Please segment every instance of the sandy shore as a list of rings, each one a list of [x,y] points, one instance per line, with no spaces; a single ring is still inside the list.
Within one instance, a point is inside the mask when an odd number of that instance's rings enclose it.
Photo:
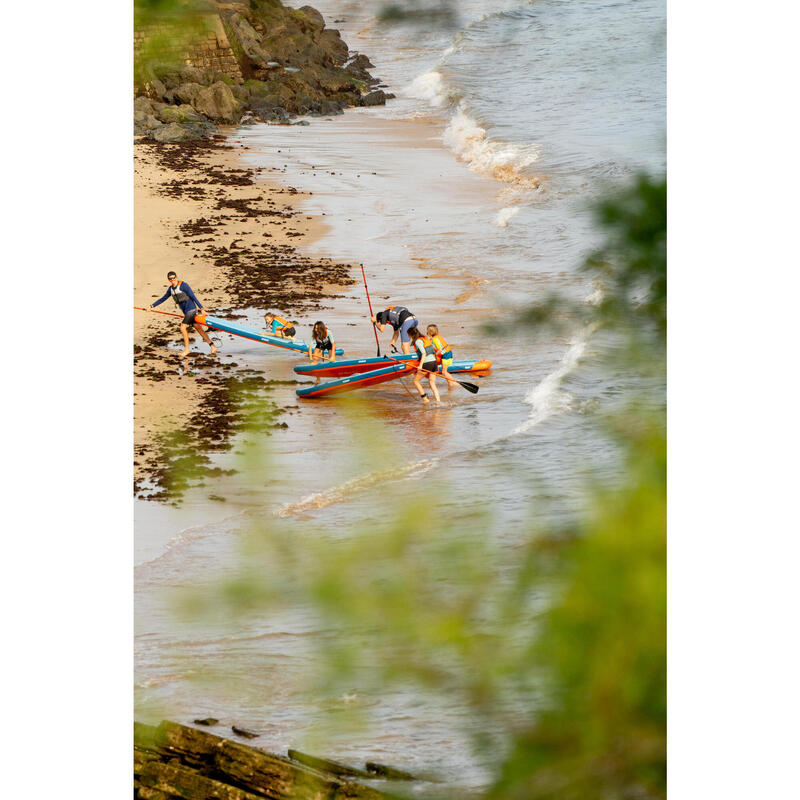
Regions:
[[[308,243],[322,232],[324,223],[301,212],[303,193],[271,180],[267,171],[241,167],[240,158],[244,146],[219,140],[213,143],[170,145],[137,142],[134,149],[134,306],[147,307],[167,290],[166,271],[172,270],[189,283],[203,306],[216,316],[233,318],[245,306],[297,313],[313,308],[337,287],[329,285],[331,276],[341,284],[351,283],[349,265],[334,264],[329,259],[313,260],[296,253],[295,246],[300,239]],[[135,494],[147,496],[141,487],[165,484],[159,441],[173,431],[185,431],[190,440],[206,426],[197,422],[209,405],[209,392],[221,387],[223,378],[245,374],[224,350],[210,358],[208,345],[195,335],[191,340],[192,355],[186,360],[179,357],[183,347],[177,319],[134,310],[134,400]],[[216,444],[230,434],[222,409],[215,430],[204,431]],[[167,300],[157,310],[176,312],[173,301]],[[170,499],[168,490],[154,493],[161,499]],[[203,441],[188,441],[188,446],[202,448]]]

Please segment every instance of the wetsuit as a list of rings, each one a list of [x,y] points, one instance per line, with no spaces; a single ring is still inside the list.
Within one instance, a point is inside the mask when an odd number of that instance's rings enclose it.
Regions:
[[[311,351],[318,349],[324,353],[327,351],[333,353],[334,349],[334,339],[331,334],[329,329],[325,339],[321,340],[314,338],[312,340]]]
[[[201,305],[187,282],[180,281],[177,287],[169,286],[165,294],[158,300],[151,304],[154,308],[166,300],[171,296],[183,313],[184,317],[181,324],[193,325],[197,314],[201,309]]]
[[[412,327],[418,327],[419,323],[418,319],[406,307],[400,306],[394,306],[382,311],[375,317],[380,324],[390,324],[396,332],[399,330],[401,343],[410,342],[410,337],[407,331]]]

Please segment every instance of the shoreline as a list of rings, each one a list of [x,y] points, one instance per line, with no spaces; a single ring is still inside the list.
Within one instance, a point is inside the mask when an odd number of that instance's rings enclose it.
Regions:
[[[193,288],[200,302],[217,316],[235,319],[245,307],[297,315],[317,309],[344,287],[353,284],[350,265],[325,257],[310,258],[296,248],[299,242],[310,244],[327,230],[323,219],[304,213],[301,203],[309,194],[270,178],[271,168],[243,166],[241,155],[248,147],[233,140],[232,130],[210,142],[165,144],[138,141],[134,147],[134,305],[147,307],[167,290],[166,272],[172,269]],[[230,388],[263,391],[268,381],[221,349],[217,355],[209,356],[207,344],[196,334],[190,334],[191,356],[181,359],[182,340],[176,319],[134,310],[134,494],[141,499],[177,501],[186,481],[170,477],[168,461],[185,461],[193,452],[201,463],[187,476],[190,484],[209,460],[197,454],[208,449],[226,449],[236,428],[226,419],[231,410],[225,402],[210,427],[204,423],[216,395],[231,396]],[[156,310],[175,311],[168,300]],[[281,411],[273,404],[270,423]]]

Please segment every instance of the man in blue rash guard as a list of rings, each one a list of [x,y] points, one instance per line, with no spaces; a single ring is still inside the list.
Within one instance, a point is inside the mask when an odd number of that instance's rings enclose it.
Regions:
[[[185,348],[180,357],[187,357],[190,352],[188,330],[191,325],[204,341],[210,345],[212,355],[219,349],[214,345],[199,323],[195,323],[195,318],[203,309],[188,283],[180,281],[174,271],[170,271],[167,275],[169,286],[165,294],[149,306],[148,310],[152,310],[171,296],[184,315],[183,319],[180,324],[180,329],[183,336]]]

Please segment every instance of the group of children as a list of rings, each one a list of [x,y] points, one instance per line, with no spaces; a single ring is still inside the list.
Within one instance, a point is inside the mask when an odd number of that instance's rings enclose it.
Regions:
[[[386,324],[390,324],[394,331],[391,343],[393,348],[399,335],[403,354],[410,355],[412,346],[419,359],[413,382],[423,403],[428,403],[429,399],[422,386],[422,378],[427,376],[428,383],[437,402],[441,400],[436,383],[440,363],[442,377],[452,385],[456,381],[448,374],[448,367],[453,361],[453,352],[435,324],[427,325],[425,336],[420,332],[418,319],[407,308],[400,306],[391,306],[370,318],[378,330],[383,331]],[[323,321],[318,321],[313,325],[311,342],[309,346],[309,359],[314,360],[325,358],[334,361],[336,348],[334,337]],[[297,330],[290,322],[268,311],[264,316],[268,333],[286,338],[294,338]]]

